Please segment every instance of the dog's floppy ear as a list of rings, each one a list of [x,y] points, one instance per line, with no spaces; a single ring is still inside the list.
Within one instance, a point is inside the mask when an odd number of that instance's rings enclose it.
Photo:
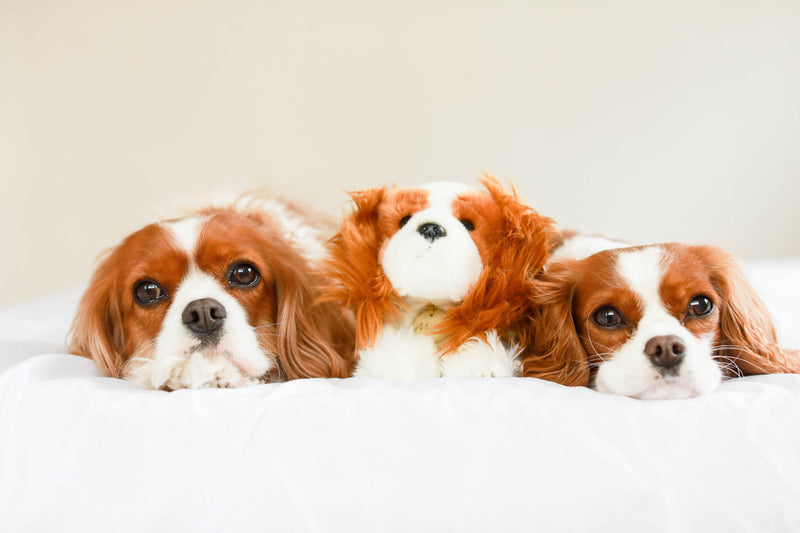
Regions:
[[[124,334],[122,326],[122,319],[118,297],[117,276],[118,266],[114,258],[114,250],[110,250],[102,259],[90,280],[88,286],[81,299],[70,330],[68,342],[70,353],[93,359],[96,365],[103,374],[110,377],[121,377],[121,370],[126,361],[123,354],[124,344]]]
[[[315,302],[315,291],[319,284],[304,262],[286,254],[274,254],[270,260],[275,280],[275,292],[277,303],[277,357],[288,379],[323,377],[349,377],[354,363],[354,328],[351,315],[348,311],[330,302]]]
[[[588,357],[578,336],[572,313],[572,304],[575,287],[578,280],[577,262],[572,260],[563,260],[554,263],[548,267],[548,271],[532,282],[531,297],[531,325],[523,355],[521,376],[539,378],[570,386],[588,386],[590,377]]]
[[[778,373],[800,373],[800,355],[796,352],[781,349],[778,345],[773,323],[767,307],[750,284],[732,257],[720,249],[712,246],[693,246],[693,250],[706,265],[711,273],[711,280],[720,297],[718,304],[720,312],[720,332],[716,344],[719,349],[714,355],[722,358],[724,362],[733,362],[743,375]]]
[[[551,219],[540,215],[520,201],[513,187],[508,192],[496,178],[487,175],[479,180],[486,189],[493,205],[487,210],[497,210],[496,223],[499,227],[483,236],[487,249],[484,268],[479,278],[465,297],[461,305],[453,308],[436,331],[448,337],[442,349],[443,353],[454,351],[472,337],[484,338],[485,332],[496,329],[502,335],[519,322],[525,313],[528,302],[526,289],[529,277],[535,275],[543,266],[548,255],[551,239],[554,232]]]
[[[384,187],[349,193],[355,205],[353,212],[346,216],[342,223],[340,231],[330,241],[328,247],[329,253],[324,272],[327,277],[336,282],[325,286],[320,301],[339,301],[356,312],[356,342],[359,349],[373,345],[385,322],[399,316],[401,299],[384,273],[380,263],[380,252],[381,240],[379,222],[379,208],[388,190]]]

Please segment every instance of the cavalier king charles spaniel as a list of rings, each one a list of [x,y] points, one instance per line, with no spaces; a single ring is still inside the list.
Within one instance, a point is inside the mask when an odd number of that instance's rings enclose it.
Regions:
[[[388,380],[408,380],[442,376],[511,376],[518,372],[518,349],[512,338],[514,327],[523,320],[527,302],[526,293],[527,275],[543,267],[552,233],[551,222],[520,202],[515,191],[507,192],[495,178],[487,176],[480,180],[485,190],[453,182],[436,182],[413,188],[376,188],[350,193],[356,205],[331,243],[327,275],[341,282],[329,288],[326,298],[344,303],[356,311],[358,363],[355,375],[377,377]]]
[[[604,246],[614,246],[620,243],[593,237],[572,236],[553,255],[544,272],[533,284],[532,323],[521,374],[573,386],[590,386],[598,391],[644,399],[688,398],[714,390],[724,377],[772,373],[800,373],[800,359],[797,354],[779,349],[769,312],[730,256],[716,247],[666,244],[610,249],[581,257]]]
[[[351,313],[331,303],[316,304],[317,287],[325,282],[316,270],[325,252],[324,242],[334,229],[322,219],[277,198],[244,196],[224,207],[210,207],[196,211],[185,217],[151,224],[128,236],[103,256],[81,300],[71,331],[70,352],[92,358],[105,376],[123,377],[149,388],[166,390],[209,387],[238,387],[267,381],[314,377],[348,377],[353,365],[354,328]]]

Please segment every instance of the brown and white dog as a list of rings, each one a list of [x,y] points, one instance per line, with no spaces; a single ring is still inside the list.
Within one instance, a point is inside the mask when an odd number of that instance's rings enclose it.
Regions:
[[[358,363],[355,375],[379,377],[388,380],[408,380],[442,376],[510,376],[516,374],[518,347],[507,339],[515,324],[522,320],[527,304],[526,292],[527,274],[542,267],[547,256],[552,222],[521,203],[514,192],[507,192],[497,180],[488,176],[480,180],[486,190],[452,182],[436,182],[413,188],[376,188],[351,193],[356,209],[345,218],[340,232],[332,241],[328,275],[341,282],[328,291],[327,298],[348,304],[356,312]]]
[[[779,347],[768,311],[731,257],[716,247],[664,244],[613,249],[619,242],[577,235],[567,239],[561,249],[555,252],[544,273],[534,284],[532,327],[520,374],[574,386],[590,386],[599,391],[645,399],[687,398],[715,390],[723,377],[771,373],[800,373],[800,357]]]
[[[324,254],[324,241],[334,230],[329,223],[277,198],[244,196],[226,206],[204,208],[184,217],[149,225],[130,235],[103,256],[81,300],[71,331],[70,350],[75,354],[91,357],[106,376],[128,378],[149,388],[170,390],[182,388],[235,387],[273,380],[312,377],[347,377],[352,369],[354,333],[351,315],[332,303],[314,305],[317,287],[324,282],[316,270]]]

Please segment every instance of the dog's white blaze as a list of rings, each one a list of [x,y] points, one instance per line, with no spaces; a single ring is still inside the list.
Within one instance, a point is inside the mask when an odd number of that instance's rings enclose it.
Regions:
[[[651,247],[638,251],[620,254],[617,261],[617,269],[621,277],[626,281],[628,285],[639,297],[645,310],[642,320],[647,319],[654,321],[658,320],[675,321],[674,317],[669,314],[660,302],[659,287],[663,272],[661,248],[657,247]]]
[[[170,232],[176,245],[181,249],[186,252],[191,264],[193,264],[193,253],[196,247],[200,232],[205,221],[205,217],[189,217],[175,221],[166,222],[161,225]]]
[[[721,374],[718,366],[711,357],[711,337],[697,338],[686,329],[680,321],[670,314],[661,300],[659,290],[665,267],[661,247],[653,247],[620,254],[617,263],[617,272],[637,295],[642,306],[643,314],[631,338],[608,360],[599,366],[595,384],[596,390],[647,399],[682,398],[689,397],[713,390],[720,381]],[[686,348],[677,376],[664,377],[652,364],[644,351],[646,343],[652,338],[664,335],[675,335],[682,340]]]

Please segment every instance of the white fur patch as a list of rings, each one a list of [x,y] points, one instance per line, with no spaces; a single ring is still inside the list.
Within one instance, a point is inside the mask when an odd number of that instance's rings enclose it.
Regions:
[[[203,224],[206,217],[193,216],[175,221],[162,223],[162,226],[171,233],[175,242],[191,259]]]
[[[643,315],[630,339],[608,360],[600,364],[595,381],[595,388],[599,391],[646,399],[686,398],[702,394],[716,388],[721,379],[721,371],[711,356],[711,338],[697,338],[677,319],[669,313],[659,297],[659,287],[663,273],[662,248],[650,247],[641,250],[619,254],[617,271],[638,296],[643,306]],[[675,376],[663,375],[651,362],[644,351],[647,343],[652,337],[673,335],[679,338],[685,345],[684,357]]]
[[[387,325],[372,348],[362,349],[359,353],[359,361],[353,375],[375,377],[388,381],[407,381],[440,377],[439,359],[436,347],[432,338],[424,335],[417,335],[409,328],[403,328],[399,330]]]
[[[487,332],[488,343],[478,338],[470,339],[455,352],[441,357],[431,336],[415,334],[409,326],[397,329],[387,325],[372,348],[363,349],[359,353],[359,360],[353,376],[366,376],[379,378],[388,381],[408,381],[445,376],[450,377],[511,377],[519,374],[519,362],[517,358],[520,350],[516,345],[506,348],[495,331]]]
[[[453,214],[452,203],[459,193],[470,189],[461,183],[436,182],[420,187],[429,191],[429,207],[412,215],[408,222],[386,243],[380,259],[383,270],[397,292],[404,297],[427,299],[433,302],[460,302],[480,276],[483,266],[477,246],[464,226]],[[419,228],[426,223],[438,224],[444,229],[445,235],[431,242],[419,234]]]
[[[488,344],[482,340],[477,338],[470,339],[455,352],[441,357],[441,372],[443,376],[456,377],[512,377],[518,375],[520,363],[517,357],[521,350],[516,344],[506,348],[495,331],[489,331],[487,335]]]

